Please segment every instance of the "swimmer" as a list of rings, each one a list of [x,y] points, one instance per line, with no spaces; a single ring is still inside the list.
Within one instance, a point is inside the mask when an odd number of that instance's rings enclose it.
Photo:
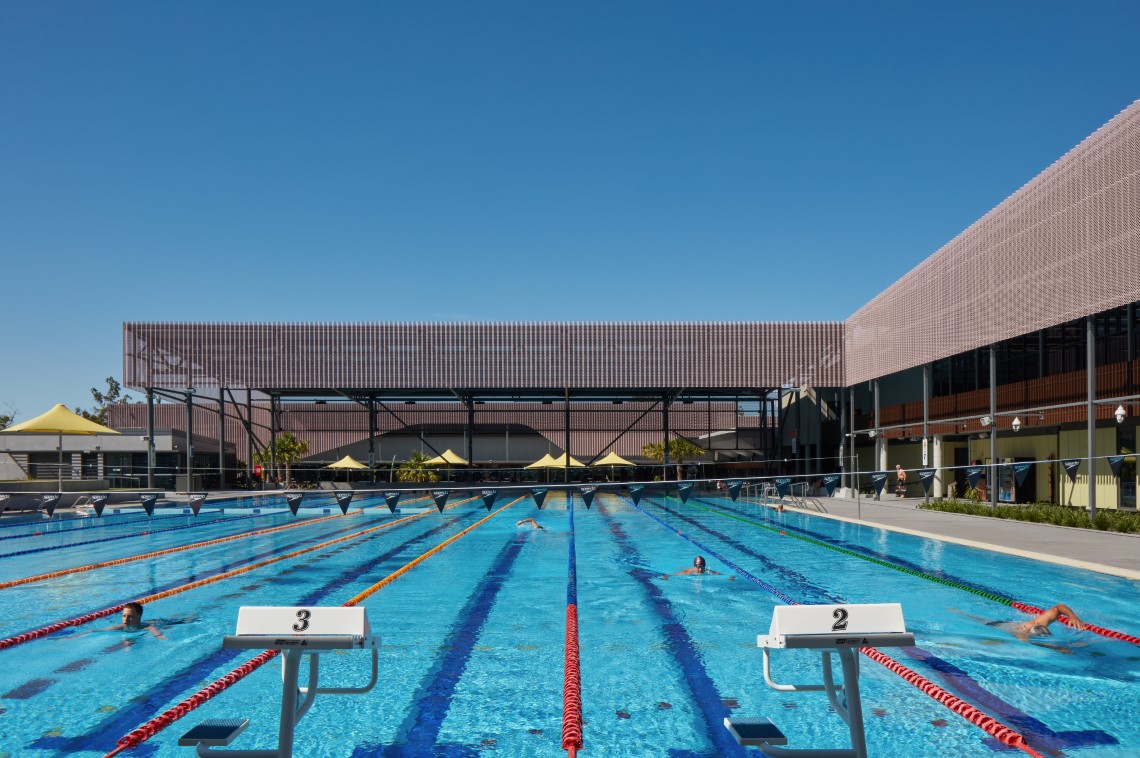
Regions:
[[[1049,626],[1063,614],[1069,618],[1073,627],[1079,631],[1084,630],[1084,625],[1075,612],[1065,604],[1060,602],[1027,622],[1007,621],[991,621],[950,609],[955,612],[983,622],[988,626],[1001,629],[1011,634],[1020,640],[1043,647],[1051,648],[1063,653],[1072,653],[1068,648],[1042,642],[1036,639],[1052,635]]]
[[[136,631],[144,629],[158,639],[165,640],[167,639],[159,628],[152,624],[143,625],[142,619],[143,611],[143,607],[141,603],[135,602],[129,602],[123,605],[121,613],[122,624],[110,628],[126,631]]]
[[[707,574],[716,575],[720,575],[720,573],[707,568],[704,556],[698,555],[694,558],[692,567],[676,572],[673,574],[662,575],[662,579],[668,579],[672,576],[683,575],[702,575]],[[730,581],[736,578],[730,575]]]
[[[516,527],[520,527],[526,525],[530,526],[536,530],[544,530],[544,527],[537,523],[534,518],[528,518],[516,522]]]

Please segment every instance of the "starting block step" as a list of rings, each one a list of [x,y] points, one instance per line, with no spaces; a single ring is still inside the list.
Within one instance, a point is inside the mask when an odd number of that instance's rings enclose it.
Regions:
[[[725,717],[724,724],[737,743],[743,746],[753,746],[772,745],[777,746],[786,745],[788,741],[785,735],[770,719],[763,717]]]
[[[194,746],[199,744],[209,746],[224,746],[228,745],[247,728],[250,723],[248,719],[210,719],[202,722],[183,735],[177,743],[181,746]]]

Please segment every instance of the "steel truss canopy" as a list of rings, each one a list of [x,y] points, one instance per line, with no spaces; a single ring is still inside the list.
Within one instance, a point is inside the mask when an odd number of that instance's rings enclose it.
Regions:
[[[144,323],[124,323],[124,385],[138,390],[156,388],[179,392],[226,388],[282,399],[426,402],[437,401],[583,401],[606,402],[662,398],[679,402],[760,396],[782,386],[842,387],[842,322],[507,323],[491,324],[391,323],[363,324],[268,324]]]

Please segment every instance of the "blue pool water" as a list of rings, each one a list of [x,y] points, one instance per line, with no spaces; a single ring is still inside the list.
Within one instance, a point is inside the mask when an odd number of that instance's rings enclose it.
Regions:
[[[1088,622],[1136,635],[1136,586],[1129,580],[894,533],[797,512],[784,513],[718,498],[642,498],[639,508],[623,497],[600,494],[588,512],[578,499],[574,513],[585,756],[679,756],[760,755],[737,747],[720,724],[725,715],[770,715],[795,747],[846,747],[846,729],[820,693],[779,693],[765,687],[755,635],[767,632],[777,592],[799,603],[901,602],[917,646],[883,652],[1021,733],[1042,755],[1129,756],[1140,754],[1140,724],[1131,713],[1140,695],[1140,647],[1054,625],[1053,650],[1018,641],[985,622],[1029,617],[985,597],[859,559],[831,546],[1039,606],[1066,601]],[[148,604],[145,618],[158,620],[167,639],[109,629],[117,615],[0,651],[0,756],[102,756],[124,735],[251,658],[257,652],[221,650],[241,605],[339,605],[489,514],[478,499],[460,504],[458,495],[442,515],[426,500],[403,503],[402,513],[390,514],[380,498],[358,498],[343,518],[333,500],[311,495],[297,518],[276,498],[255,503],[261,510],[206,507],[199,516],[164,511],[37,523],[0,531],[0,582],[292,523],[292,528],[4,589],[0,637],[8,637],[423,512],[405,522]],[[374,631],[382,637],[379,685],[364,696],[321,696],[298,726],[295,756],[560,756],[569,513],[564,495],[551,493],[541,511],[528,496],[488,520],[364,601]],[[988,755],[1009,750],[881,666],[863,659],[860,679],[871,756]],[[274,660],[123,756],[191,756],[194,749],[175,745],[179,736],[205,718],[249,717],[253,723],[231,748],[264,749],[276,746],[281,666]],[[362,684],[370,668],[366,652],[325,654],[320,679],[327,686]],[[774,676],[783,681],[818,681],[818,655],[783,650],[774,655]],[[689,566],[698,551],[718,575],[661,577]],[[545,531],[517,529],[516,520],[535,516]]]

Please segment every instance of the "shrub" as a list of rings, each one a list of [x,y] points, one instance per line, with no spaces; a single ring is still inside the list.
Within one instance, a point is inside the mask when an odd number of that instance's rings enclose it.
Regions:
[[[920,504],[919,508],[972,515],[977,515],[1081,528],[1087,528],[1125,533],[1140,533],[1140,514],[1111,509],[1098,509],[1096,517],[1091,519],[1085,508],[1043,503],[1035,503],[1023,505],[1004,505],[992,506],[972,499],[962,500],[949,500]]]

